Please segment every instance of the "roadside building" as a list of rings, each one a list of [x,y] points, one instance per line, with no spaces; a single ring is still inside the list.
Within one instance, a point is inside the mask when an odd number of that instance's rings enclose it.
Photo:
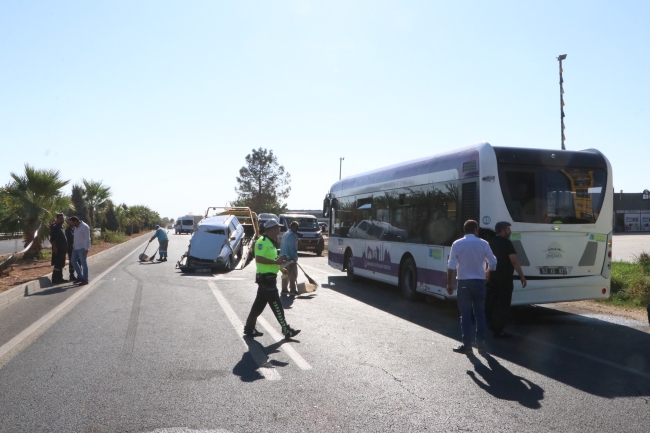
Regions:
[[[650,233],[650,191],[646,190],[641,193],[614,193],[614,228],[615,232],[646,232]]]

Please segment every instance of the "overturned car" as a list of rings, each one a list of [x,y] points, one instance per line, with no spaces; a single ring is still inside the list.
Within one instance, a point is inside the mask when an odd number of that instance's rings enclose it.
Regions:
[[[235,215],[219,215],[203,219],[198,225],[197,230],[191,238],[188,251],[179,262],[178,266],[182,272],[192,272],[198,269],[209,269],[213,271],[228,271],[233,268],[235,257],[241,258],[244,234],[244,229]]]

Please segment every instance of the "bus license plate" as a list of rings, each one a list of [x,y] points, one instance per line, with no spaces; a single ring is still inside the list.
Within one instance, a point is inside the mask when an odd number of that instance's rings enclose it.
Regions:
[[[541,267],[540,270],[540,274],[543,275],[567,275],[568,273],[567,268],[565,267]]]

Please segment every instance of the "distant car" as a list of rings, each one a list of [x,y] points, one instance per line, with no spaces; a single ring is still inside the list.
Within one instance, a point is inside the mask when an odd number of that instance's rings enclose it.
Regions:
[[[167,229],[174,229],[174,226],[170,224],[168,224],[167,227]]]
[[[280,245],[282,237],[288,232],[291,222],[296,221],[299,225],[297,233],[298,241],[298,251],[304,251],[313,252],[320,256],[325,248],[324,241],[321,230],[316,217],[308,214],[282,214],[279,216],[280,232],[278,239],[278,245]]]
[[[329,230],[328,231],[329,226],[328,223],[324,222],[320,222],[318,223],[320,227],[322,232],[325,234],[327,234]]]
[[[187,255],[187,260],[184,265],[180,267],[182,272],[191,272],[197,269],[223,270],[228,271],[232,269],[235,256],[241,257],[242,251],[242,241],[244,234],[244,229],[236,217],[232,215],[221,215],[203,219],[198,225],[197,230],[192,237]]]
[[[267,221],[271,219],[278,221],[279,219],[277,215],[270,213],[262,213],[258,215],[258,221],[259,229],[260,233],[264,233],[264,226]]]

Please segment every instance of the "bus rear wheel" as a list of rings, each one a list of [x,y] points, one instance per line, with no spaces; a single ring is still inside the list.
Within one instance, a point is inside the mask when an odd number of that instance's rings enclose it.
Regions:
[[[351,250],[347,250],[345,257],[345,260],[347,276],[350,281],[355,281],[356,277],[354,273],[354,258],[353,254]]]
[[[422,296],[417,292],[417,269],[414,260],[409,257],[403,262],[400,277],[400,289],[408,301],[418,301]]]

